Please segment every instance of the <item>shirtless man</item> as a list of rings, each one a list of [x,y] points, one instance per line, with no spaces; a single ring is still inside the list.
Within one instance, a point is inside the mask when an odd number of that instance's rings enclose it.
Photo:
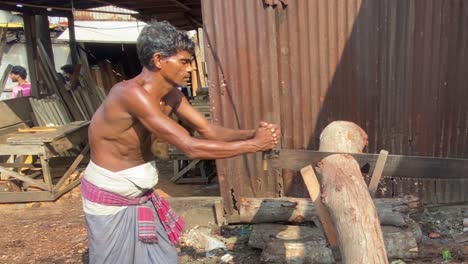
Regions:
[[[88,229],[90,263],[177,263],[177,254],[174,246],[183,227],[183,221],[175,215],[164,200],[151,191],[158,181],[158,174],[150,148],[153,138],[159,138],[175,146],[192,159],[218,159],[272,149],[277,144],[280,137],[279,130],[276,125],[261,122],[256,130],[234,130],[211,124],[189,104],[177,87],[187,85],[192,69],[191,64],[194,45],[187,35],[166,22],[157,22],[146,25],[137,40],[137,52],[143,68],[141,73],[133,79],[116,84],[111,90],[107,98],[93,116],[89,130],[89,137],[91,152],[91,161],[86,170],[82,185],[83,203]],[[173,112],[183,121],[200,134],[202,138],[192,137],[187,130],[167,116]]]

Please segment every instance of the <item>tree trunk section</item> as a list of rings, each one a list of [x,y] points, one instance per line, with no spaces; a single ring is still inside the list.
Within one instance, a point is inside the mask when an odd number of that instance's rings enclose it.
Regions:
[[[351,122],[345,121],[334,121],[327,126],[322,132],[320,136],[320,142],[319,151],[328,152],[361,153],[368,142],[368,137],[364,130],[355,124]]]
[[[284,222],[300,224],[306,222],[316,221],[317,217],[315,209],[311,200],[306,198],[292,198],[288,197],[276,198],[258,198],[242,197],[238,203],[240,214],[240,223],[275,223]],[[402,198],[376,198],[372,200],[376,206],[381,225],[406,226],[406,219],[409,214],[423,211],[423,204],[419,198],[414,196],[407,196]]]
[[[367,189],[367,187],[361,174],[359,166],[352,156],[343,154],[329,156],[321,161],[318,166],[318,171],[322,177],[322,201],[326,207],[328,207],[337,231],[340,250],[342,257],[344,263],[363,263],[374,264],[388,263],[381,229],[376,209]]]
[[[371,198],[357,162],[352,156],[345,154],[336,154],[325,158],[317,164],[317,171],[321,180],[322,190],[322,202],[328,208],[338,235],[338,242],[343,263],[350,263],[383,264],[388,263],[388,259],[381,228],[376,208]],[[320,151],[338,152],[361,153],[368,141],[366,133],[358,126],[350,122],[336,121],[328,125],[320,135]]]
[[[294,226],[263,224],[254,227],[249,239],[249,246],[254,248],[263,249],[262,256],[262,260],[276,263],[335,263],[332,252],[327,246],[327,243],[321,229],[301,226]],[[418,256],[417,240],[416,236],[420,231],[418,225],[413,225],[406,229],[402,229],[394,227],[383,227],[383,235],[387,252],[390,259],[412,259]],[[412,230],[414,226],[419,230]]]

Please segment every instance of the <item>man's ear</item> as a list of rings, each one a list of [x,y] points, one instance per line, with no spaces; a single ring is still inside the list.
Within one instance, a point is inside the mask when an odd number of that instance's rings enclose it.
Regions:
[[[154,53],[152,59],[154,65],[156,69],[161,69],[162,67],[163,62],[163,58],[161,54],[162,53]]]

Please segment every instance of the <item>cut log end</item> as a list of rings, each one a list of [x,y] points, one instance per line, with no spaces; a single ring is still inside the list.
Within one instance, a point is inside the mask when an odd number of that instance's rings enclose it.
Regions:
[[[320,136],[320,144],[319,151],[332,152],[360,153],[362,152],[364,148],[368,143],[368,137],[364,130],[357,125],[351,122],[345,121],[334,121],[327,126],[322,132]]]

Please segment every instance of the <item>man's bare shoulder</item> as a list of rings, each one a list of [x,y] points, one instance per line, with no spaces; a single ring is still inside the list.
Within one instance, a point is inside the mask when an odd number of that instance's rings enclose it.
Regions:
[[[114,102],[128,106],[133,106],[131,105],[139,104],[151,99],[150,94],[140,85],[136,82],[132,80],[120,82],[113,86],[108,95],[108,99]]]

